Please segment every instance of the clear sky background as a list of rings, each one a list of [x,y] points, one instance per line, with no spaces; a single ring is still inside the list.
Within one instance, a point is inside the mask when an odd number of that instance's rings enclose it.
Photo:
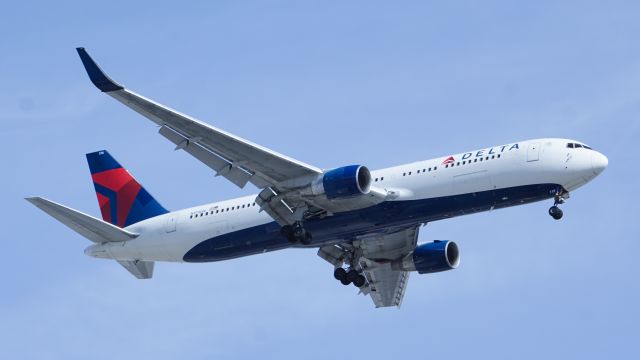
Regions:
[[[639,358],[640,283],[638,266],[640,91],[640,6],[637,1],[210,1],[199,4],[151,2],[8,2],[0,14],[0,155],[2,162],[0,220],[3,229],[0,250],[0,357],[30,359],[99,359],[252,358],[260,357],[316,359],[351,358],[446,359]],[[253,193],[255,188],[240,190],[171,145],[150,122],[93,88],[74,49],[83,45],[113,78],[135,91],[246,138],[303,161],[326,168],[359,162],[375,169],[535,137],[567,137],[586,142],[609,157],[609,168],[591,183],[572,194],[560,223],[546,215],[551,201],[433,223],[422,229],[420,242],[449,238],[460,244],[463,262],[457,270],[433,275],[412,275],[402,308],[375,309],[371,300],[333,280],[331,266],[316,256],[315,250],[288,250],[231,261],[205,264],[157,264],[154,280],[138,281],[116,263],[83,256],[88,242],[23,200],[24,196],[41,195],[98,217],[99,213],[84,154],[106,148],[167,208],[176,209]]]

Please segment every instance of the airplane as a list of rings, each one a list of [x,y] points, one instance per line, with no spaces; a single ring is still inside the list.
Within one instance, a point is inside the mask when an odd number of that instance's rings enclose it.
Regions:
[[[250,183],[260,190],[258,194],[172,211],[167,210],[104,149],[86,155],[103,220],[40,197],[30,197],[28,201],[92,242],[85,252],[87,256],[115,260],[140,280],[152,278],[155,261],[198,263],[219,261],[290,248],[312,248],[333,267],[333,277],[344,285],[353,284],[361,294],[369,295],[376,307],[401,307],[410,273],[427,274],[455,269],[460,263],[460,249],[454,241],[440,240],[418,244],[419,229],[430,222],[552,199],[549,215],[558,221],[564,215],[560,207],[574,190],[586,184],[604,171],[608,164],[606,156],[580,141],[556,138],[546,138],[520,141],[372,171],[363,165],[350,165],[329,169],[322,169],[283,155],[193,118],[132,92],[108,77],[83,48],[76,48],[91,82],[100,90],[158,125],[160,134],[176,146],[240,188]]]

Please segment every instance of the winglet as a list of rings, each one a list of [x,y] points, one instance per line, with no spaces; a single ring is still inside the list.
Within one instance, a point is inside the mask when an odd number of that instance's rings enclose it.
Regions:
[[[120,90],[124,89],[122,86],[118,84],[106,75],[102,70],[89,55],[83,47],[78,47],[76,49],[86,70],[89,77],[92,82],[97,88],[103,92],[108,92]]]

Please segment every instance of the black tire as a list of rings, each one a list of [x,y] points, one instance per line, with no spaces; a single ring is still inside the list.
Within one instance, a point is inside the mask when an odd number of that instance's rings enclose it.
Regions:
[[[549,211],[549,215],[554,219],[556,220],[560,220],[563,216],[563,211],[558,207],[554,205],[555,206],[550,207]]]
[[[352,269],[347,272],[346,279],[351,283],[356,281],[359,275],[359,273],[355,270]]]
[[[336,268],[334,271],[334,277],[335,279],[340,281],[344,279],[346,279],[347,273],[345,269],[343,268]]]
[[[301,242],[303,245],[307,245],[311,244],[312,240],[312,236],[311,233],[305,231],[305,235],[303,240],[301,240]]]
[[[340,282],[344,285],[346,286],[350,284],[352,282],[350,281],[345,277],[345,279],[341,279]]]
[[[364,286],[366,283],[366,279],[363,275],[359,274],[356,279],[353,283],[356,287],[360,288]]]
[[[293,227],[289,225],[284,225],[286,226],[282,226],[280,230],[281,235],[286,238],[289,239],[293,233]]]

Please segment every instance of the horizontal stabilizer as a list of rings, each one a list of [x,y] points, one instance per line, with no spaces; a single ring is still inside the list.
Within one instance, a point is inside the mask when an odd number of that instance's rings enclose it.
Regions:
[[[31,197],[25,199],[48,214],[73,230],[91,241],[96,243],[113,242],[120,242],[130,240],[136,238],[139,234],[132,233],[104,221],[54,202],[40,197]]]
[[[154,266],[154,261],[142,261],[138,260],[132,261],[122,261],[118,260],[117,262],[120,264],[138,279],[148,279],[152,278],[153,274]]]

